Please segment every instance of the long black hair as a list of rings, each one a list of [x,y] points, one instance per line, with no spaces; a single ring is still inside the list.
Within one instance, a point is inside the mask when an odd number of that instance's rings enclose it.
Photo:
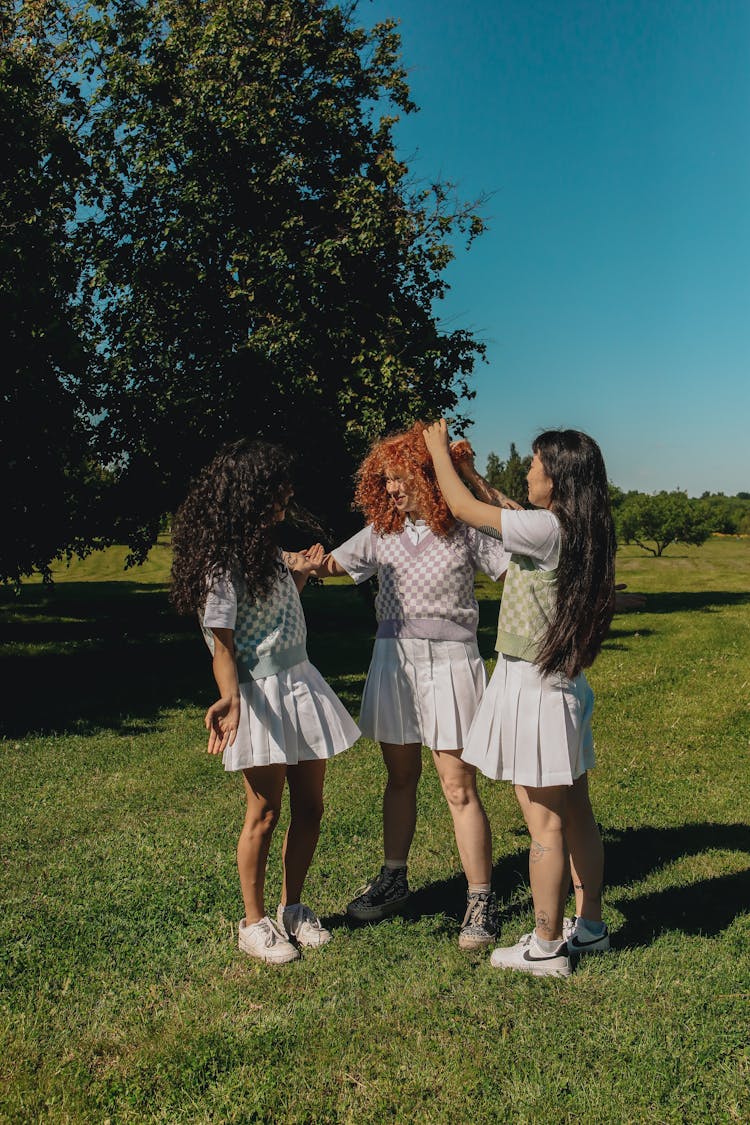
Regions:
[[[195,480],[173,523],[172,540],[173,555],[171,599],[179,613],[193,613],[202,609],[212,577],[223,573],[242,582],[248,597],[255,600],[269,593],[276,577],[283,571],[275,535],[279,505],[284,505],[292,489],[291,455],[283,448],[266,442],[241,439],[225,446]]]
[[[575,430],[545,431],[531,445],[553,485],[550,509],[559,518],[561,533],[560,557],[557,572],[555,613],[541,647],[537,663],[543,673],[561,672],[571,678],[593,663],[610,626],[614,608],[614,564],[616,544],[605,464],[598,444],[586,434]]]

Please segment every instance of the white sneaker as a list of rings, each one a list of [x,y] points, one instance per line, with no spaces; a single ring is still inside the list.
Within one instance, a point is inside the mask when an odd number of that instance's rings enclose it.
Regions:
[[[572,972],[566,942],[562,941],[556,950],[552,954],[544,952],[538,944],[534,932],[522,936],[516,945],[509,947],[498,947],[493,952],[490,959],[491,966],[498,968],[513,969],[540,976],[568,977]]]
[[[303,904],[297,904],[290,907],[279,905],[277,913],[278,926],[293,940],[303,947],[316,947],[324,945],[331,940],[332,934],[324,928],[320,920],[312,910]]]
[[[610,939],[608,929],[605,924],[603,932],[597,935],[592,934],[581,920],[576,918],[570,933],[566,934],[564,928],[563,936],[567,941],[567,950],[569,955],[580,955],[610,951]]]
[[[300,958],[300,952],[269,917],[266,916],[256,923],[248,925],[245,919],[240,920],[238,942],[240,950],[252,956],[269,963],[278,964],[290,962]]]

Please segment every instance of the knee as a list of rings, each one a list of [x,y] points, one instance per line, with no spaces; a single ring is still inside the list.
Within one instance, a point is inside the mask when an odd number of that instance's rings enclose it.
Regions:
[[[387,786],[392,791],[405,792],[416,791],[421,774],[421,763],[414,767],[389,768]]]
[[[291,808],[291,817],[293,822],[302,823],[309,826],[319,826],[323,816],[324,810],[324,805],[322,796],[311,796],[301,800],[297,800],[292,803]]]
[[[465,779],[447,779],[441,781],[443,793],[451,811],[459,812],[478,801],[476,790],[473,780]]]
[[[278,822],[280,814],[280,807],[276,807],[270,804],[264,804],[258,808],[249,809],[245,823],[245,828],[250,834],[262,838],[267,838],[271,836]]]

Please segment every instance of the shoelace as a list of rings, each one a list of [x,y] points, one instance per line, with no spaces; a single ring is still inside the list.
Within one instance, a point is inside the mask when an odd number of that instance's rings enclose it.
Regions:
[[[320,919],[315,915],[311,909],[303,905],[298,913],[297,917],[300,928],[306,923],[313,929],[320,930],[323,928]]]
[[[486,896],[484,899],[478,898],[470,902],[462,926],[477,926],[484,929],[488,920],[490,908],[490,897]]]
[[[277,941],[286,939],[270,919],[261,921],[260,926],[264,934],[264,945],[268,948],[272,947]]]
[[[367,884],[361,887],[355,894],[355,898],[362,897],[374,891],[379,891],[387,888],[388,884],[395,881],[395,875],[389,879],[388,874],[381,871],[376,877]]]

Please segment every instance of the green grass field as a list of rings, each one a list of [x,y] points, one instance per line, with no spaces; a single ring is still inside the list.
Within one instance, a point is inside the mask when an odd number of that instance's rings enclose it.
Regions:
[[[57,572],[54,589],[29,581],[19,597],[0,591],[0,656],[3,678],[0,867],[3,891],[0,994],[0,1121],[121,1123],[518,1122],[745,1122],[749,1120],[750,900],[748,801],[750,782],[750,540],[715,539],[698,550],[675,546],[660,560],[626,547],[618,557],[618,577],[649,596],[647,611],[618,617],[590,678],[596,693],[597,765],[591,789],[607,847],[606,915],[613,935],[613,953],[586,961],[569,981],[534,979],[493,971],[486,956],[461,954],[456,943],[465,891],[449,817],[427,755],[409,877],[415,891],[407,916],[352,930],[342,914],[347,899],[379,867],[382,770],[378,747],[363,741],[328,768],[324,828],[305,894],[335,932],[331,945],[279,970],[250,961],[236,949],[236,923],[242,911],[233,852],[243,813],[242,786],[205,755],[201,713],[214,696],[208,656],[195,624],[172,616],[165,595],[170,551],[161,543],[141,569],[122,573],[123,552],[114,549]],[[369,607],[350,584],[332,583],[305,592],[312,658],[356,715],[373,635]],[[526,834],[509,785],[481,783],[494,834],[494,885],[502,905],[502,940],[509,943],[532,924],[526,869]],[[481,649],[491,657],[498,591],[488,580],[481,585]],[[269,861],[269,903],[276,905],[282,824]]]

